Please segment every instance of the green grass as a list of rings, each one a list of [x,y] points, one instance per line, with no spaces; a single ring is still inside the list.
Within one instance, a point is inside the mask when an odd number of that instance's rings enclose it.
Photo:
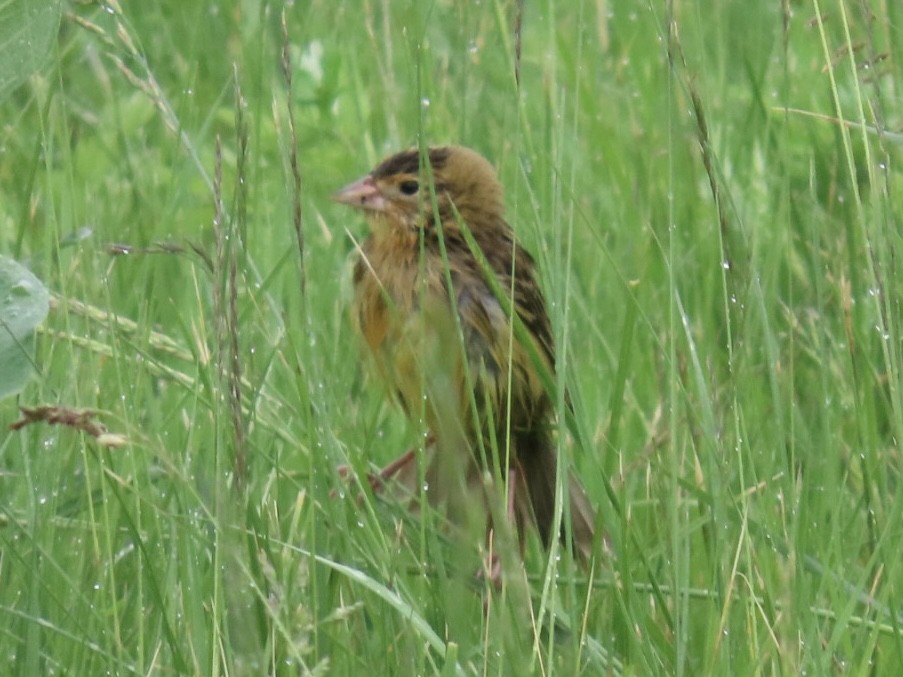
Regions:
[[[279,4],[160,2],[68,6],[49,64],[3,104],[0,138],[0,253],[26,263],[60,299],[37,338],[37,376],[17,402],[89,408],[127,444],[111,448],[78,431],[38,423],[12,433],[16,401],[0,403],[0,671],[4,674],[576,674],[897,674],[903,655],[903,458],[900,158],[903,14],[895,2],[732,3],[524,2],[519,87],[514,80],[516,2],[296,2],[285,12],[293,79],[290,94],[279,64],[283,44]],[[511,222],[539,264],[576,417],[561,446],[583,478],[618,555],[588,574],[530,544],[523,573],[513,569],[499,591],[472,578],[481,553],[460,547],[432,512],[417,513],[337,479],[336,466],[347,462],[360,475],[415,443],[415,434],[365,375],[347,317],[349,257],[366,226],[327,197],[386,154],[422,141],[470,144],[500,167]],[[294,118],[301,191],[292,179],[290,114]],[[299,197],[303,258],[291,218]],[[247,457],[242,487],[236,490],[236,457]],[[111,256],[111,243],[135,248],[127,255]]]

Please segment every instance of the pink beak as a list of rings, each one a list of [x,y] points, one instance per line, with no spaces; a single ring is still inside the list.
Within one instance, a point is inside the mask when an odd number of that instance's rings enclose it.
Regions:
[[[386,207],[386,200],[374,182],[372,176],[368,175],[344,187],[332,195],[332,200],[356,208],[374,211],[384,211]]]

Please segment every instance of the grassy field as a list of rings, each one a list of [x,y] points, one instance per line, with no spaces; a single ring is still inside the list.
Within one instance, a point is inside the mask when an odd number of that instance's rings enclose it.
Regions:
[[[900,134],[903,81],[903,8],[890,0],[784,2],[592,2],[301,0],[280,2],[65,2],[60,35],[43,70],[2,104],[0,135],[0,253],[26,264],[57,296],[36,343],[36,378],[18,398],[0,405],[0,674],[187,674],[560,675],[898,674],[903,657],[903,385]],[[367,376],[347,317],[350,254],[367,229],[360,217],[329,201],[329,194],[390,152],[424,141],[477,147],[500,168],[511,224],[538,261],[559,347],[560,373],[576,404],[575,424],[559,434],[561,449],[583,478],[617,554],[587,572],[533,542],[498,590],[473,577],[480,551],[461,547],[432,511],[418,513],[338,477],[336,466],[348,464],[357,478],[416,443],[416,433]],[[8,432],[20,404],[95,409],[115,445],[66,427],[36,424]]]

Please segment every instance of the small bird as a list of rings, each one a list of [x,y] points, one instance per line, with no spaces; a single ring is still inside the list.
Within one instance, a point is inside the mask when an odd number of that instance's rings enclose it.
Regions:
[[[526,524],[534,522],[546,547],[552,542],[558,458],[552,434],[554,410],[546,384],[555,367],[554,343],[544,298],[535,278],[535,261],[518,242],[504,216],[503,192],[492,164],[472,149],[452,145],[402,151],[385,159],[363,178],[339,190],[332,199],[363,211],[370,228],[370,236],[359,246],[353,273],[353,320],[382,380],[396,396],[409,418],[428,427],[431,452],[424,472],[429,500],[456,514],[473,512],[475,492],[482,497],[481,512],[492,534],[493,514],[485,477],[503,480],[506,518],[516,524],[522,548]],[[594,513],[580,481],[570,472],[564,485],[575,552],[586,561],[592,556]],[[417,454],[408,452],[373,478],[374,487],[410,468]]]

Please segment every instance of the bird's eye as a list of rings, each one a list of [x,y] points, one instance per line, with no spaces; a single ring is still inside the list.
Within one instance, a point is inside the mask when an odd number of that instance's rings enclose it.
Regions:
[[[404,180],[399,185],[399,190],[405,195],[411,196],[417,193],[419,189],[419,185],[418,181],[414,180]]]

